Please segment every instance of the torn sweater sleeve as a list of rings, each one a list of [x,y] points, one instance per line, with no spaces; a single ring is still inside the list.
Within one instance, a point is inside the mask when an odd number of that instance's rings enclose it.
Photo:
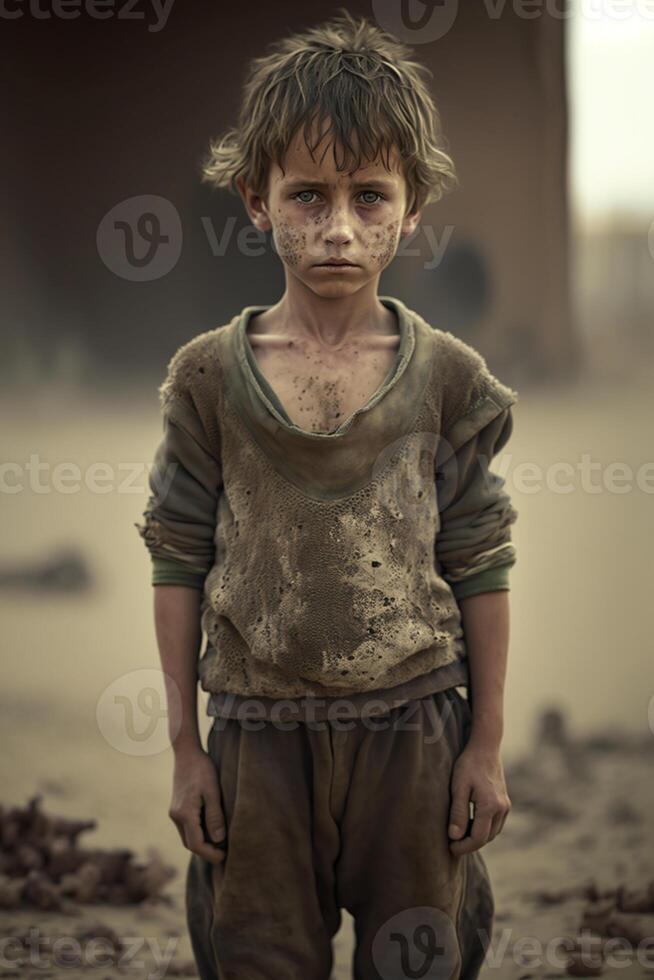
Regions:
[[[436,541],[436,555],[442,577],[449,583],[456,600],[483,592],[509,589],[509,569],[516,563],[516,550],[511,538],[511,527],[518,515],[507,492],[505,479],[490,469],[491,461],[507,442],[513,429],[512,409],[505,399],[496,400],[486,396],[470,410],[444,435],[437,459],[436,478],[440,525]]]
[[[209,443],[201,421],[190,402],[185,399],[172,397],[165,402],[163,414],[163,436],[156,450],[152,468],[149,475],[149,495],[141,524],[134,523],[144,541],[152,559],[152,585],[175,584],[202,589],[207,574],[215,560],[215,529],[218,499],[222,485],[221,463]]]

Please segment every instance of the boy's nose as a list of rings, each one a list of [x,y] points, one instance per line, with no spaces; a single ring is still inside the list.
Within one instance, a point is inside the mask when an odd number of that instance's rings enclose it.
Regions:
[[[346,215],[341,212],[338,216],[334,216],[330,222],[326,225],[325,232],[325,243],[342,246],[351,241],[353,236],[350,223]]]

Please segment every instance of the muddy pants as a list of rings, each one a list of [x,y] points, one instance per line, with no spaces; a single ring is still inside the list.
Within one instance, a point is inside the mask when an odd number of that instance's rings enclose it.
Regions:
[[[191,854],[186,881],[187,922],[201,980],[329,980],[332,966],[332,939],[339,929],[343,907],[353,915],[356,941],[352,964],[354,980],[403,980],[414,977],[443,980],[475,980],[492,934],[494,906],[488,872],[480,851],[454,857],[448,847],[451,769],[469,735],[471,715],[467,699],[453,687],[398,707],[377,718],[295,722],[284,731],[276,721],[259,722],[259,731],[237,719],[215,719],[207,749],[217,768],[227,828],[226,860],[218,866]]]

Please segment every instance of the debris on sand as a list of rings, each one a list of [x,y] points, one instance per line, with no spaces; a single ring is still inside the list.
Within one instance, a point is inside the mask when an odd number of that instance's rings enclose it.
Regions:
[[[70,820],[46,814],[40,807],[41,795],[33,796],[25,808],[0,806],[0,908],[37,907],[42,910],[65,910],[70,903],[123,905],[165,900],[161,893],[163,887],[176,873],[175,869],[164,864],[157,849],[149,849],[147,863],[134,863],[132,850],[124,849],[85,849],[77,844],[79,834],[96,827],[96,820]]]
[[[604,962],[601,953],[596,953],[590,956],[586,954],[580,949],[575,947],[571,952],[568,958],[566,966],[566,971],[570,976],[587,977],[600,976],[604,969]]]
[[[531,903],[531,927],[542,943],[565,940],[566,957],[555,962],[569,977],[611,975],[631,962],[637,970],[645,961],[654,979],[654,891],[651,811],[654,806],[651,777],[652,732],[609,730],[582,735],[570,730],[564,710],[550,706],[535,719],[533,742],[506,765],[505,772],[513,813],[496,846],[496,865],[491,867],[499,907],[504,900],[504,924],[518,919],[526,930],[527,916],[519,907],[515,898]],[[522,980],[523,974],[511,975],[511,980]]]
[[[600,892],[593,880],[583,891],[588,903],[581,913],[580,932],[585,933],[585,938],[577,937],[567,963],[567,973],[572,976],[595,976],[603,972],[605,950],[618,940],[635,949],[654,934],[654,879],[641,889],[628,890],[624,884]],[[594,953],[582,948],[590,942],[598,947]]]
[[[638,890],[628,891],[625,885],[618,886],[616,893],[616,906],[618,910],[622,912],[639,913],[654,913],[654,881],[650,881],[646,888]]]

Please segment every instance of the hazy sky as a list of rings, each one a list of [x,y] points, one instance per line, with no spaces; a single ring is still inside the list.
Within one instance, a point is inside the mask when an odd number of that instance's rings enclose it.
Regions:
[[[609,211],[627,211],[654,220],[654,4],[644,0],[593,2],[576,0],[574,16],[570,19],[568,54],[571,121],[571,187],[574,208],[583,216],[594,216]],[[608,16],[612,10],[619,16]]]

